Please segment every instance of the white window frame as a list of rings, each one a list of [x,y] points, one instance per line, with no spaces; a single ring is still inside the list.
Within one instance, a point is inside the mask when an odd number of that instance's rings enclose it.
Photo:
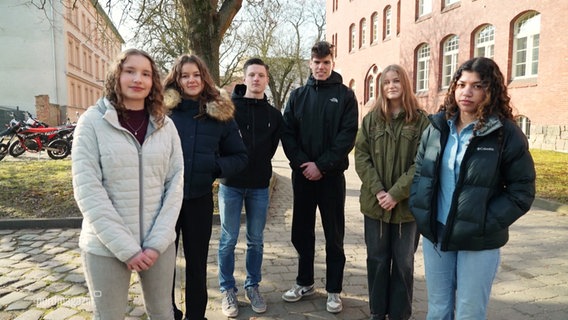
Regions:
[[[420,17],[431,13],[432,11],[432,0],[419,0],[418,9],[418,16]]]
[[[453,75],[457,69],[458,65],[459,43],[459,38],[457,35],[453,35],[446,40],[443,45],[443,49],[442,72],[442,79],[441,88],[444,89],[448,88],[451,82]]]
[[[375,98],[375,80],[373,75],[369,75],[368,79],[367,77],[367,83],[368,94],[367,101],[368,101]]]
[[[514,33],[513,64],[513,79],[537,77],[538,73],[539,51],[541,16],[539,12],[531,12],[518,19],[514,27]]]
[[[354,24],[353,23],[350,27],[350,52],[351,52],[355,51],[356,45],[356,25]]]
[[[477,32],[475,36],[475,57],[484,57],[492,59],[494,58],[495,38],[495,27],[492,25],[486,25]]]
[[[378,13],[374,12],[371,18],[372,22],[372,36],[371,43],[375,43],[378,41],[379,25],[379,17]]]
[[[392,15],[392,8],[391,6],[387,6],[384,11],[385,17],[385,33],[384,38],[386,38],[390,37],[391,33]]]
[[[416,91],[421,92],[428,91],[429,85],[429,75],[430,53],[430,47],[428,44],[424,44],[417,50],[417,76]]]
[[[362,18],[360,22],[360,47],[362,47],[366,45],[366,39],[367,27],[367,23],[365,18]]]

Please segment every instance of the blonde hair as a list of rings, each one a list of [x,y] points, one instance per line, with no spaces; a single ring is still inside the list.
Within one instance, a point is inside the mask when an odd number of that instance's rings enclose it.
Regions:
[[[418,117],[419,104],[413,92],[409,78],[405,70],[400,65],[393,64],[384,68],[379,79],[379,91],[376,103],[372,108],[379,110],[378,114],[384,121],[389,122],[391,118],[389,114],[389,109],[390,101],[385,95],[383,83],[387,73],[392,71],[397,73],[400,79],[402,94],[401,99],[403,108],[405,112],[405,120],[408,124],[416,120]]]

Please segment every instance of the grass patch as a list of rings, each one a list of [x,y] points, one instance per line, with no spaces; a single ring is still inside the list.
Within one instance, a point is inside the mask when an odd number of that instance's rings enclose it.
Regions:
[[[82,216],[76,204],[73,194],[70,159],[56,160],[38,159],[34,157],[17,159],[17,161],[8,161],[4,160],[0,162],[0,219],[60,218]],[[217,197],[218,183],[215,181],[213,191],[215,212],[218,212]]]
[[[537,177],[536,180],[536,193],[539,198],[550,200],[565,204],[568,204],[568,153],[564,153],[537,149],[531,149],[531,153],[534,159]]]
[[[0,219],[53,218],[81,217],[73,196],[71,173],[71,159],[60,160],[39,159],[34,158],[24,158],[11,161],[4,160],[0,162]],[[536,183],[537,197],[562,203],[568,205],[568,153],[531,149],[531,153],[535,162],[537,177]],[[215,182],[213,192],[214,196],[215,212],[218,212],[217,201],[217,182]]]
[[[1,161],[0,166],[0,218],[9,219],[69,217],[77,217],[81,216],[73,196],[71,173],[71,161],[67,159],[63,160],[54,160],[32,159],[27,158],[21,161]]]

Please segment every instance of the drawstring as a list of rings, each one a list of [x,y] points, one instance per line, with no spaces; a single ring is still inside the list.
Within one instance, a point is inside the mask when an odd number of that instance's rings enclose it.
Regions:
[[[399,222],[399,239],[402,239],[402,224],[403,223]]]

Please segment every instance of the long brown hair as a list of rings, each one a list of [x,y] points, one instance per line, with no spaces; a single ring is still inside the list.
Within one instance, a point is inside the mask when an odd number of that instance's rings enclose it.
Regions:
[[[144,103],[144,107],[148,113],[154,117],[159,127],[163,125],[166,112],[163,101],[163,89],[161,81],[160,74],[155,62],[149,54],[142,50],[136,49],[128,49],[120,53],[109,69],[104,86],[104,95],[112,104],[116,108],[118,115],[124,115],[126,108],[123,102],[123,94],[120,87],[120,77],[124,63],[129,56],[138,55],[142,56],[148,59],[150,63],[152,71],[152,87],[149,94],[145,99]]]
[[[513,119],[513,111],[505,82],[504,77],[497,64],[491,59],[483,57],[477,57],[467,61],[460,66],[453,76],[451,83],[444,101],[439,110],[446,111],[446,118],[449,119],[459,113],[459,108],[455,99],[456,86],[464,71],[470,72],[474,72],[478,74],[486,94],[485,100],[478,106],[476,114],[478,122],[474,129],[477,130],[482,127],[490,115],[495,115],[502,119]]]
[[[192,54],[185,54],[179,57],[178,57],[172,68],[164,80],[164,89],[176,89],[180,95],[184,97],[184,92],[181,86],[180,81],[183,65],[187,63],[192,63],[196,65],[200,73],[204,87],[198,98],[200,107],[200,112],[203,112],[206,103],[211,101],[220,99],[220,93],[216,86],[209,70],[203,60],[197,56]]]
[[[391,117],[389,113],[389,106],[391,102],[386,96],[383,83],[387,73],[391,71],[396,72],[400,80],[402,92],[401,100],[403,108],[405,112],[405,122],[408,123],[415,121],[418,117],[419,104],[412,90],[410,80],[405,70],[400,65],[392,64],[383,69],[378,81],[379,89],[377,100],[373,108],[379,110],[379,115],[384,121],[389,122],[391,121]]]

